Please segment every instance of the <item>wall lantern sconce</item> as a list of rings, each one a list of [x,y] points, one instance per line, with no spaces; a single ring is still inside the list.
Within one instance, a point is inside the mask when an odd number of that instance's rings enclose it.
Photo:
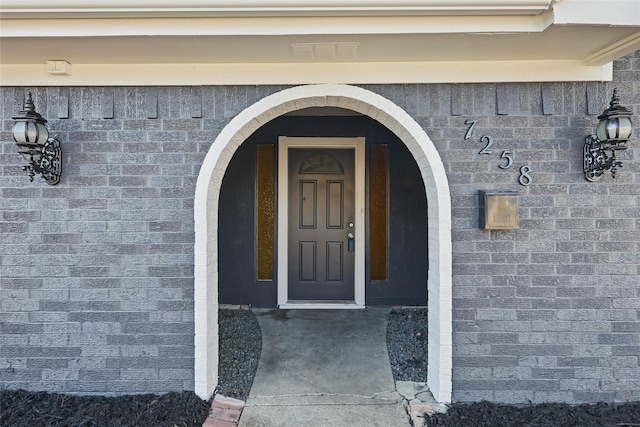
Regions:
[[[30,181],[32,182],[36,174],[40,174],[47,184],[54,185],[59,183],[61,175],[61,149],[60,142],[56,139],[49,136],[49,132],[46,126],[46,121],[40,114],[36,112],[31,92],[29,92],[24,104],[23,110],[13,117],[15,123],[12,128],[12,134],[15,141],[20,150],[19,152],[28,161],[27,165],[23,167],[23,171],[29,171]]]
[[[619,100],[616,87],[613,92],[609,107],[597,118],[600,120],[596,128],[596,133],[587,137],[584,146],[584,169],[585,177],[588,181],[595,182],[603,175],[606,170],[611,170],[611,174],[614,179],[618,167],[622,167],[622,162],[616,159],[616,151],[626,150],[627,146],[626,144],[632,133],[631,111],[625,107],[619,105]],[[611,154],[607,155],[607,150],[610,150]]]

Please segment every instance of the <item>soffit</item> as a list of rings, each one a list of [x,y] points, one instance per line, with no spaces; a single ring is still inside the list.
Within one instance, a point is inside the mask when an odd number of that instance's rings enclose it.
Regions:
[[[478,34],[372,34],[255,36],[251,35],[231,36],[208,36],[204,35],[172,36],[50,37],[34,37],[3,40],[0,62],[7,64],[42,64],[51,59],[64,59],[72,64],[181,63],[261,63],[342,62],[378,62],[510,60],[543,60],[550,59],[581,60],[588,58],[620,40],[633,36],[637,31],[633,29],[593,28],[587,33],[576,27],[549,28],[544,33]],[[313,48],[315,54],[307,55],[299,54],[294,48],[301,45],[307,45]],[[354,48],[341,55],[336,49],[347,44]],[[318,51],[319,47],[335,48],[337,52],[323,54]]]

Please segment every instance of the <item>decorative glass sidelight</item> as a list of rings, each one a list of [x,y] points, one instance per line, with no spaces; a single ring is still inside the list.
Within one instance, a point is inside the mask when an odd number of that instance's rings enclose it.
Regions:
[[[256,181],[256,270],[257,280],[274,280],[274,237],[275,205],[275,148],[274,144],[257,144]]]
[[[386,144],[374,144],[371,146],[370,161],[370,203],[369,207],[370,211],[370,258],[371,280],[380,281],[385,281],[388,277],[388,227],[387,223],[388,215],[388,152]]]

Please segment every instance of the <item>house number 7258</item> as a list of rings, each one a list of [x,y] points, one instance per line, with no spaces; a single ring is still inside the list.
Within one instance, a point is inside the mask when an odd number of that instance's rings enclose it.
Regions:
[[[520,170],[520,175],[518,179],[519,183],[524,186],[528,186],[532,183],[531,168],[528,166],[523,166]],[[512,149],[502,151],[500,158],[505,160],[507,163],[498,165],[500,169],[508,169],[512,167],[514,162],[514,153]],[[493,153],[492,147],[494,143],[493,136],[485,135],[481,137],[480,141],[486,145],[479,151],[479,154],[490,155]],[[469,126],[465,134],[464,139],[466,140],[472,137],[474,128],[479,120],[477,119],[467,119],[464,123]]]

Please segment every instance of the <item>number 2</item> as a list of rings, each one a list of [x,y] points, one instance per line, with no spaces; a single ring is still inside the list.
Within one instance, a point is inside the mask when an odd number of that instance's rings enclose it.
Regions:
[[[486,142],[486,144],[484,148],[478,153],[480,154],[484,154],[488,155],[492,154],[492,150],[488,149],[492,146],[493,142],[493,137],[486,135],[481,138],[481,142]]]

